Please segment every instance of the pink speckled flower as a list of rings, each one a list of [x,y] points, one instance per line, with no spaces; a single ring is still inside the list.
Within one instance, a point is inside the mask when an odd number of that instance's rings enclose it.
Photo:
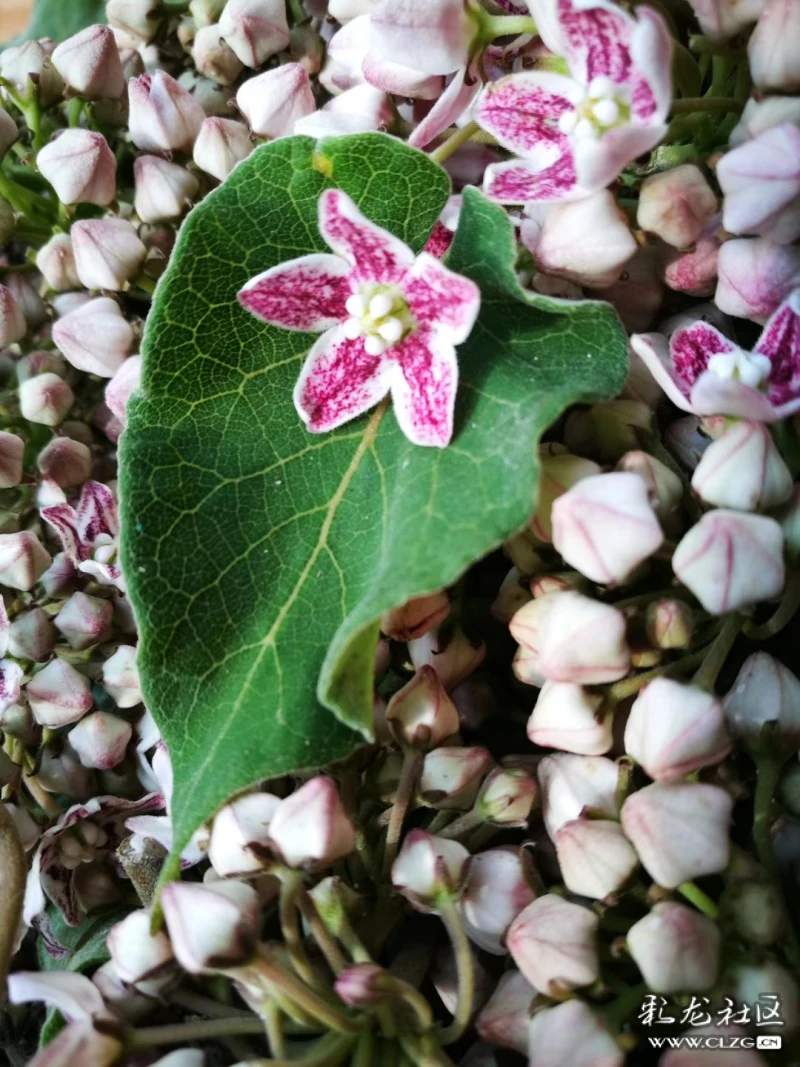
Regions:
[[[635,18],[607,0],[550,0],[546,17],[541,18],[537,7],[537,24],[548,48],[565,58],[571,76],[536,71],[514,74],[488,85],[475,108],[474,119],[502,145],[522,158],[488,166],[483,189],[491,199],[504,203],[576,199],[606,187],[632,159],[657,145],[666,132],[665,122],[671,101],[671,38],[662,18],[651,8],[640,7]]]
[[[476,284],[444,268],[434,256],[424,252],[417,256],[399,239],[365,218],[346,194],[334,189],[325,191],[319,201],[319,229],[335,254],[312,254],[277,265],[249,282],[238,295],[243,306],[264,321],[292,330],[323,333],[309,353],[293,393],[296,409],[312,433],[331,431],[367,411],[391,392],[396,418],[404,434],[415,444],[445,448],[451,439],[458,370],[455,347],[468,337],[477,316],[481,298]]]
[[[83,572],[91,575],[102,584],[124,586],[121,570],[116,561],[117,553],[117,539],[119,532],[116,501],[110,489],[102,483],[91,481],[84,484],[77,506],[70,505],[63,497],[63,502],[55,503],[41,509],[41,517],[54,528],[61,541],[65,554],[74,567]]]
[[[800,410],[800,290],[796,290],[778,308],[767,322],[752,352],[742,349],[708,322],[699,321],[675,331],[669,340],[658,334],[633,334],[631,344],[675,406],[699,416],[726,415],[766,422],[780,420]]]

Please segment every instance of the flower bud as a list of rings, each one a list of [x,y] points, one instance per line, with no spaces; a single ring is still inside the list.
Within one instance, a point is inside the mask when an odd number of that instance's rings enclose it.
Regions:
[[[603,813],[612,817],[616,816],[616,795],[619,779],[619,768],[613,760],[602,757],[581,756],[565,753],[557,753],[542,759],[538,766],[538,778],[542,793],[542,806],[543,818],[547,832],[552,840],[562,826],[577,819],[588,809],[594,813]]]
[[[46,661],[52,653],[55,642],[55,632],[49,616],[42,608],[36,607],[15,617],[10,626],[8,638],[8,651],[10,655],[20,659],[41,663]]]
[[[658,550],[663,541],[663,534],[648,498],[647,488],[640,476],[625,472],[614,472],[584,479],[557,500],[553,506],[553,544],[567,562],[593,581],[610,585],[623,581],[638,565]]]
[[[222,37],[219,25],[211,25],[197,29],[192,46],[192,55],[195,67],[200,74],[219,84],[227,86],[232,85],[242,72],[244,65]]]
[[[533,901],[512,922],[506,936],[506,943],[515,962],[527,980],[538,990],[548,995],[591,984],[599,977],[599,965],[596,939],[598,923],[598,916],[589,909],[567,901],[554,894],[546,894]]]
[[[764,725],[771,723],[786,750],[793,750],[800,746],[800,681],[785,665],[764,651],[752,654],[746,659],[724,701],[724,711],[731,730],[736,737],[753,749],[758,749]]]
[[[447,617],[450,611],[450,600],[446,593],[442,590],[425,596],[415,597],[404,604],[383,614],[381,618],[381,630],[386,636],[398,641],[409,641],[419,638],[432,629],[439,626]]]
[[[683,484],[679,476],[664,463],[648,453],[641,451],[632,451],[624,453],[617,465],[617,470],[637,474],[645,482],[650,502],[660,520],[666,521],[679,509],[683,495]]]
[[[37,456],[37,465],[41,474],[63,489],[80,486],[90,478],[93,462],[91,449],[81,442],[67,437],[54,437]]]
[[[50,556],[40,542],[36,534],[30,531],[0,535],[0,583],[13,589],[28,591],[34,586],[51,561]]]
[[[247,962],[253,954],[260,930],[260,904],[258,895],[254,889],[242,882],[224,880],[202,884],[182,882],[168,883],[162,891],[162,905],[174,952],[182,968],[192,974],[206,974],[222,968],[234,967]]]
[[[223,878],[261,871],[268,865],[269,826],[280,803],[280,799],[268,793],[255,792],[240,797],[221,809],[214,819],[209,844],[208,855],[215,872]]]
[[[384,131],[391,125],[394,115],[386,93],[368,84],[357,85],[334,97],[319,110],[298,120],[294,127],[294,133],[319,138],[344,134]]]
[[[562,879],[566,887],[570,892],[583,896],[601,900],[618,891],[629,878],[638,865],[638,856],[624,834],[618,822],[607,819],[592,819],[578,818],[562,825],[554,836],[554,841]]]
[[[665,650],[670,649],[685,649],[690,647],[694,629],[694,614],[691,608],[681,600],[665,598],[651,602],[647,607],[645,613],[645,627],[647,638],[654,647]]]
[[[660,677],[645,686],[634,703],[625,730],[625,752],[639,763],[650,777],[658,781],[674,781],[700,768],[720,762],[731,751],[732,743],[726,727],[721,703],[711,694],[697,687]]]
[[[785,910],[780,890],[774,885],[765,882],[745,881],[729,888],[727,896],[728,905],[737,931],[742,938],[751,944],[766,947],[777,942],[785,930]]]
[[[23,458],[25,443],[20,437],[12,433],[0,431],[0,489],[8,489],[16,486],[21,482],[23,471]]]
[[[795,0],[767,0],[747,46],[751,77],[759,90],[777,90],[789,93],[800,91],[800,63],[794,43],[800,38],[800,11]]]
[[[138,355],[132,355],[125,360],[108,383],[105,392],[105,403],[116,418],[124,425],[126,418],[126,408],[131,395],[138,389],[140,383],[142,370],[142,357]]]
[[[513,920],[534,898],[534,894],[527,882],[519,850],[512,847],[492,849],[472,856],[468,863],[466,877],[458,905],[462,915],[466,932],[471,941],[483,950],[496,955],[506,954],[504,941],[507,930]]]
[[[701,991],[709,989],[715,984],[719,965],[720,933],[715,923],[700,913],[679,903],[665,901],[655,905],[647,915],[632,926],[627,935],[627,945],[650,990],[662,994]]]
[[[334,986],[337,996],[349,1007],[364,1009],[374,1007],[383,1002],[389,994],[386,983],[387,974],[383,968],[373,963],[355,963],[347,966],[336,979]]]
[[[716,174],[724,195],[722,219],[725,229],[734,234],[757,234],[781,244],[791,244],[800,234],[800,176],[790,163],[800,155],[800,128],[790,122],[768,130],[724,155],[718,164]]]
[[[708,613],[719,615],[738,610],[747,605],[779,596],[784,586],[783,535],[780,525],[772,518],[719,509],[707,513],[684,536],[674,553],[672,563],[675,575],[696,597]]]
[[[609,1030],[602,1017],[581,1000],[573,999],[536,1013],[530,1023],[528,1067],[623,1067],[626,1055]]]
[[[732,803],[730,795],[723,789],[704,783],[655,783],[633,793],[626,799],[621,812],[622,829],[633,844],[646,870],[656,883],[667,888],[675,888],[685,881],[723,870],[728,864],[730,852],[728,832]]]
[[[18,135],[18,129],[14,120],[4,108],[0,107],[0,160],[4,157],[8,150],[17,139]]]
[[[537,266],[545,273],[597,289],[608,287],[618,280],[625,264],[636,252],[638,247],[624,214],[619,208],[613,195],[607,190],[602,190],[587,197],[550,206],[537,240],[534,253]]]
[[[497,767],[491,771],[484,782],[474,807],[475,812],[482,820],[497,826],[526,827],[538,793],[536,782],[527,772],[520,768]]]
[[[676,251],[667,251],[663,258],[663,275],[666,285],[672,290],[699,297],[708,297],[714,293],[716,283],[719,252],[722,245],[720,234],[719,217],[715,216],[700,235],[691,250],[684,252]]]
[[[145,155],[135,159],[134,170],[136,191],[135,198],[135,209],[140,219],[147,224],[162,220],[179,218],[191,204],[199,185],[197,178],[183,167],[153,155]]]
[[[8,80],[26,101],[37,99],[43,107],[47,107],[59,99],[64,91],[64,81],[53,65],[48,49],[44,45],[48,42],[44,40],[27,40],[18,47],[7,48],[0,59],[0,76]]]
[[[58,425],[65,417],[73,405],[74,395],[68,384],[55,373],[45,373],[25,380],[19,386],[18,395],[21,412],[24,418],[31,422],[52,427]]]
[[[129,126],[131,138],[136,146],[146,152],[191,151],[205,117],[203,109],[193,96],[167,73],[160,69],[131,80],[129,84],[129,103],[130,109]]]
[[[512,567],[505,577],[491,606],[491,614],[502,623],[509,624],[516,613],[523,607],[531,601],[531,593],[525,580],[518,568]]]
[[[458,842],[435,836],[421,829],[413,829],[406,836],[391,871],[392,884],[395,890],[407,898],[415,909],[422,911],[435,911],[446,901],[453,899],[460,891],[466,875],[467,865],[470,855],[467,849]]]
[[[219,27],[222,37],[243,64],[253,69],[260,67],[272,56],[285,49],[290,44],[285,0],[228,0],[220,18]]]
[[[142,699],[138,670],[136,666],[136,648],[131,645],[120,645],[114,653],[103,664],[102,674],[103,686],[118,706],[123,709],[133,707],[140,703]]]
[[[514,616],[509,627],[512,634],[525,648],[526,657],[536,655],[535,669],[544,679],[555,682],[570,682],[588,684],[602,684],[615,681],[625,676],[630,668],[630,654],[625,640],[626,619],[617,609],[572,591],[553,593],[533,601]],[[534,616],[532,629],[526,622],[529,616]]]
[[[527,733],[530,740],[537,745],[583,755],[601,755],[609,751],[613,744],[612,731],[613,714],[601,711],[603,696],[576,684],[547,681],[542,688],[527,725]]]
[[[0,285],[0,347],[5,348],[23,339],[27,331],[27,324],[22,309],[8,286]]]
[[[52,61],[68,88],[87,99],[110,98],[120,98],[125,90],[125,82],[118,49],[112,32],[107,26],[93,25],[67,39],[56,47],[52,55]]]
[[[111,602],[87,595],[81,592],[75,592],[67,601],[59,612],[54,621],[56,627],[66,639],[71,648],[81,651],[108,639],[111,632],[113,609]]]
[[[6,286],[16,301],[18,306],[22,313],[28,328],[37,329],[47,321],[48,315],[48,309],[38,292],[39,279],[34,276],[32,280],[22,274],[12,273],[6,278]]]
[[[759,1033],[792,1033],[797,1030],[800,1019],[800,995],[796,981],[792,974],[779,964],[769,961],[759,965],[740,964],[734,974],[733,998],[740,1004],[761,1005],[765,1015],[770,1014],[774,1008],[778,1008],[777,1018],[771,1023],[765,1019],[759,1024]]]
[[[49,288],[57,292],[72,290],[80,287],[80,281],[76,273],[71,239],[68,234],[62,233],[53,236],[37,253],[36,262],[37,267],[41,272]]]
[[[692,487],[704,502],[718,507],[749,511],[769,509],[784,503],[790,498],[793,486],[791,474],[775,444],[769,429],[762,423],[738,420],[712,443],[704,453],[692,479]]]
[[[64,204],[90,203],[100,206],[108,206],[116,197],[116,160],[105,138],[99,133],[77,128],[70,128],[63,131],[39,152],[36,161],[40,172],[54,188],[59,199]]]
[[[429,630],[422,636],[408,642],[408,651],[413,665],[418,671],[426,666],[433,668],[443,687],[449,692],[453,690],[480,666],[486,656],[486,648],[483,642],[475,646],[460,627],[443,633],[438,630]]]
[[[230,119],[210,117],[204,121],[194,147],[193,154],[194,162],[200,169],[221,181],[225,180],[238,164],[252,152],[254,145],[247,127],[243,123]]]
[[[566,453],[552,454],[540,454],[540,476],[539,480],[536,511],[531,523],[531,529],[538,539],[549,543],[552,539],[552,521],[551,516],[553,502],[583,478],[601,474],[601,467],[592,461]]]
[[[161,23],[160,0],[107,0],[105,14],[111,27],[122,32],[132,39],[132,47],[148,43],[153,39]]]
[[[428,753],[423,762],[418,791],[426,804],[443,810],[460,809],[464,810],[472,806],[482,780],[493,762],[490,754],[486,749],[478,747],[439,747]]]
[[[493,994],[477,1016],[475,1023],[476,1030],[481,1037],[492,1044],[511,1049],[523,1055],[527,1054],[531,1004],[536,992],[521,972],[516,970],[509,970],[503,974]]]
[[[768,96],[761,98],[751,97],[746,104],[739,121],[729,137],[729,147],[736,147],[756,137],[762,132],[787,122],[800,123],[800,99],[792,96]]]
[[[714,300],[720,310],[730,315],[751,319],[763,324],[794,289],[800,287],[800,248],[776,244],[763,238],[729,240],[721,246],[718,263],[718,281]]]
[[[100,770],[107,770],[117,766],[125,757],[127,747],[132,735],[132,728],[130,724],[116,715],[97,710],[87,715],[78,722],[69,733],[69,739],[83,766]]]
[[[307,782],[294,793],[280,802],[272,818],[269,828],[270,845],[289,867],[317,869],[327,867],[337,860],[351,853],[355,847],[355,833],[342,805],[335,782],[327,776],[318,776]]]
[[[388,704],[386,718],[395,736],[408,745],[425,748],[434,748],[459,730],[459,722],[457,709],[445,691],[434,669],[429,666],[422,666],[404,687],[394,694]]]
[[[118,304],[111,297],[96,297],[57,321],[53,326],[53,340],[67,360],[78,370],[108,378],[112,378],[122,365],[133,343],[133,330],[123,316]]]
[[[254,133],[260,136],[275,138],[291,134],[298,119],[313,112],[316,106],[307,71],[298,63],[288,63],[245,81],[239,89],[236,96],[237,105]]]
[[[63,659],[55,658],[33,677],[26,687],[28,698],[35,720],[41,725],[54,729],[76,722],[93,707],[90,680]]]
[[[139,272],[146,255],[146,248],[139,238],[135,228],[130,222],[119,218],[107,218],[82,221],[74,224],[71,231],[76,270],[82,284],[88,288],[116,290],[123,289],[127,281]]]
[[[673,247],[686,248],[698,240],[706,224],[717,211],[717,199],[701,170],[695,164],[685,164],[647,177],[641,184],[637,213],[637,222],[640,228],[656,235]]]
[[[145,910],[136,910],[127,915],[122,921],[114,925],[109,931],[106,944],[117,975],[122,981],[132,985],[160,977],[173,968],[173,951],[169,939],[163,931],[151,932],[151,915]]]

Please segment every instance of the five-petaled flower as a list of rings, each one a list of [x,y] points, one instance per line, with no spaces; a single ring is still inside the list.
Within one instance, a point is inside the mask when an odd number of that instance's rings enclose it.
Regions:
[[[701,320],[675,331],[669,341],[661,334],[634,334],[631,338],[632,348],[642,359],[667,395],[679,408],[699,416],[726,415],[767,422],[783,419],[800,410],[800,290],[795,290],[778,308],[767,322],[753,350],[744,350],[709,323]]]
[[[552,0],[537,11],[537,26],[547,47],[565,59],[571,76],[539,71],[512,74],[488,85],[475,107],[474,119],[502,145],[522,158],[488,166],[483,189],[491,199],[504,203],[576,199],[606,187],[630,161],[657,145],[666,132],[665,122],[671,101],[671,37],[663,20],[651,7],[639,7],[635,18],[607,0]]]
[[[281,263],[252,279],[238,295],[242,306],[265,321],[291,330],[323,333],[310,350],[294,391],[295,407],[311,432],[320,433],[334,429],[369,410],[391,392],[396,417],[402,431],[414,444],[443,447],[451,441],[458,370],[455,346],[465,340],[473,327],[481,299],[475,283],[446,269],[434,256],[424,252],[417,256],[401,240],[364,217],[346,193],[332,189],[323,193],[319,201],[319,230],[335,254],[317,253]]]
[[[41,508],[41,516],[56,530],[68,559],[78,570],[91,575],[102,584],[115,585],[124,590],[124,583],[120,567],[117,563],[117,540],[119,532],[116,501],[112,492],[107,486],[95,481],[89,481],[84,485],[76,508],[69,504],[64,496],[63,501]]]

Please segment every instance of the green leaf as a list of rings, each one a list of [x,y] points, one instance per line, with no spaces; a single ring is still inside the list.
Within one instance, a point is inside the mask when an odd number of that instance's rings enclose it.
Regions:
[[[36,0],[32,17],[27,29],[9,44],[16,45],[26,40],[48,37],[58,42],[62,41],[90,25],[106,22],[105,13],[105,0]]]
[[[230,795],[264,778],[341,759],[370,731],[375,640],[381,611],[454,581],[469,564],[525,524],[535,504],[537,437],[568,404],[583,398],[612,396],[625,380],[626,339],[609,305],[568,305],[527,294],[516,284],[512,227],[504,211],[469,190],[450,265],[480,282],[485,298],[478,326],[460,352],[461,378],[454,443],[444,451],[414,447],[401,435],[392,413],[379,411],[323,437],[308,436],[292,405],[292,388],[313,338],[266,326],[239,309],[235,293],[253,275],[289,258],[325,249],[316,224],[317,197],[331,184],[343,188],[368,216],[419,250],[446,200],[447,175],[422,154],[382,134],[313,141],[306,138],[283,139],[259,149],[187,219],[147,323],[143,393],[132,403],[121,449],[123,560],[141,632],[139,662],[146,699],[170,748],[175,776],[172,815],[177,849]]]

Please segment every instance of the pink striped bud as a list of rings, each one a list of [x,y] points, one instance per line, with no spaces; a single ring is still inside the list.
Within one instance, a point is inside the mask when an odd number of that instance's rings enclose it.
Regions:
[[[111,27],[128,37],[130,41],[129,47],[138,47],[151,41],[158,30],[162,20],[160,0],[107,0],[105,14]]]
[[[131,645],[122,645],[104,662],[102,672],[103,686],[118,706],[123,709],[133,707],[141,702],[142,696],[138,670],[136,666],[136,648]]]
[[[254,953],[260,928],[260,904],[258,895],[254,889],[242,882],[223,880],[204,884],[181,882],[168,883],[161,892],[164,914],[175,955],[183,969],[193,974],[205,974],[246,963]]]
[[[64,91],[64,82],[52,62],[50,53],[53,47],[53,42],[46,39],[40,40],[28,40],[18,47],[10,47],[5,50],[0,58],[0,76],[9,81],[25,101],[38,100],[44,108],[58,101]]]
[[[60,201],[65,204],[89,203],[107,207],[116,197],[116,160],[106,140],[101,134],[86,130],[75,128],[64,130],[37,154],[37,167],[54,188]]]
[[[419,783],[419,793],[427,805],[445,810],[470,808],[475,798],[482,780],[493,763],[491,755],[486,749],[478,747],[438,747],[425,756]]]
[[[794,289],[800,287],[800,248],[776,244],[763,238],[729,240],[721,246],[718,262],[718,279],[714,300],[719,309],[727,314],[750,319],[763,324]]]
[[[107,406],[116,418],[124,425],[126,418],[126,411],[128,402],[131,396],[138,388],[141,380],[142,368],[142,357],[138,355],[132,355],[125,360],[108,383],[105,392],[105,401]]]
[[[146,152],[191,151],[205,117],[202,107],[188,91],[163,70],[156,70],[152,75],[148,74],[132,79],[129,84],[129,102],[130,110],[129,125],[131,138],[136,146]]]
[[[151,927],[151,916],[147,911],[138,910],[132,912],[110,929],[106,942],[116,973],[121,980],[131,985],[161,977],[173,969],[173,951],[166,933],[160,930],[153,933]]]
[[[243,123],[230,119],[210,117],[204,121],[193,149],[193,158],[196,166],[219,181],[224,181],[237,165],[251,153],[254,147],[254,143],[247,128]]]
[[[37,456],[37,465],[41,474],[63,489],[80,486],[90,478],[93,461],[91,449],[85,443],[66,437],[54,437]]]
[[[118,218],[84,220],[73,225],[71,235],[77,273],[83,285],[91,289],[121,290],[132,277],[138,273],[146,257],[146,248],[140,239],[135,227],[128,221]]]
[[[55,373],[44,373],[28,379],[20,384],[18,394],[21,412],[24,418],[31,422],[52,427],[61,423],[73,405],[74,395],[68,384]]]
[[[552,506],[555,500],[582,479],[601,474],[601,469],[599,465],[590,460],[564,453],[550,454],[542,450],[540,454],[540,475],[536,511],[531,522],[531,528],[536,537],[545,542],[552,541]]]
[[[220,18],[219,27],[222,37],[243,64],[253,69],[260,67],[272,56],[286,49],[290,42],[285,0],[228,0]]]
[[[11,656],[40,663],[45,662],[52,653],[56,637],[50,617],[42,608],[36,607],[15,617],[9,626],[8,649]]]
[[[791,497],[793,485],[792,476],[775,444],[771,433],[764,423],[737,421],[712,443],[704,453],[692,478],[692,487],[704,502],[718,507],[749,511],[770,509],[784,503]]]
[[[755,138],[726,153],[717,166],[717,177],[724,196],[722,218],[725,229],[734,234],[756,234],[782,244],[791,244],[800,234],[800,174],[792,164],[800,152],[800,128],[791,123],[784,123],[761,133]]]
[[[514,827],[524,827],[528,822],[538,794],[536,782],[526,771],[520,768],[499,767],[492,770],[486,778],[475,803],[475,812],[482,820],[496,825]]]
[[[21,482],[23,471],[23,458],[25,443],[20,437],[12,433],[0,431],[0,489],[8,489],[16,486]]]
[[[648,453],[641,451],[633,451],[624,453],[617,465],[618,470],[636,474],[643,479],[647,488],[649,501],[660,519],[667,520],[679,509],[683,496],[684,486],[679,476],[664,463]]]
[[[602,757],[583,756],[565,753],[556,753],[541,760],[538,767],[538,778],[542,793],[542,808],[545,827],[552,840],[562,826],[579,818],[587,809],[594,813],[603,813],[612,817],[616,815],[616,795],[619,779],[619,768],[613,760]]]
[[[495,955],[504,955],[507,951],[505,944],[505,935],[512,921],[535,897],[527,881],[519,850],[512,847],[492,849],[470,857],[459,905],[468,937],[480,948]]]
[[[252,131],[259,136],[274,138],[290,135],[298,119],[313,112],[316,106],[307,72],[299,63],[288,63],[245,81],[238,91],[236,97],[237,106],[246,119]]]
[[[93,707],[90,680],[64,660],[56,658],[33,677],[26,687],[29,702],[36,722],[43,726],[56,729],[77,721]]]
[[[413,829],[406,835],[399,853],[392,867],[391,878],[395,890],[407,898],[415,909],[422,911],[435,911],[446,901],[454,899],[460,891],[465,878],[469,853],[464,846],[455,841],[438,837],[420,829]]]
[[[388,704],[386,717],[393,734],[406,744],[427,749],[434,748],[459,730],[458,712],[443,687],[433,667],[425,666],[418,670],[412,679],[400,690],[394,694]]]
[[[694,629],[694,614],[690,606],[678,599],[660,599],[649,604],[645,613],[645,627],[647,638],[658,649],[684,649],[690,647]]]
[[[219,876],[224,878],[262,871],[270,862],[268,851],[269,841],[269,827],[280,803],[280,799],[268,793],[255,792],[240,797],[221,809],[214,819],[209,843],[208,856],[213,868]]]
[[[108,378],[112,378],[122,365],[133,344],[133,330],[124,317],[117,302],[109,297],[97,297],[61,318],[53,325],[53,339],[65,358],[78,370]]]
[[[337,996],[347,1005],[354,1008],[371,1008],[383,1002],[389,994],[386,981],[387,975],[383,968],[373,963],[358,963],[347,966],[337,978],[334,987]]]
[[[624,1053],[601,1016],[582,1001],[574,999],[536,1013],[531,1022],[529,1033],[529,1050],[528,1067],[623,1067],[626,1058]]]
[[[134,164],[135,188],[135,209],[140,219],[146,223],[178,218],[190,207],[199,185],[197,178],[183,167],[153,155],[146,155],[138,157]]]
[[[76,592],[69,598],[54,619],[55,625],[73,649],[81,651],[108,639],[111,633],[113,610],[111,602],[87,595],[81,592]]]
[[[37,266],[51,290],[61,292],[79,288],[81,284],[76,272],[71,239],[68,234],[63,233],[54,235],[37,253],[36,262]]]
[[[34,532],[30,531],[22,531],[17,533],[0,534],[0,583],[14,589],[29,591],[34,585],[52,560]]]
[[[527,725],[527,733],[530,740],[537,745],[583,755],[602,755],[611,749],[613,741],[612,733],[613,715],[602,711],[603,696],[574,683],[548,682],[542,688]]]
[[[666,901],[655,905],[647,915],[632,926],[627,935],[628,948],[642,974],[649,989],[656,993],[665,994],[708,990],[716,981],[719,963],[720,933],[715,923],[698,912],[678,903]]]
[[[717,199],[701,170],[693,164],[686,164],[649,176],[641,185],[637,213],[637,222],[639,227],[654,234],[675,248],[686,248],[698,240],[706,224],[717,212]]]
[[[754,750],[758,750],[764,725],[772,724],[778,738],[788,751],[800,747],[800,681],[785,665],[765,652],[755,652],[746,659],[724,701],[725,714],[731,730],[737,738]]]
[[[554,894],[547,894],[536,899],[523,910],[511,924],[506,937],[507,946],[515,962],[528,981],[537,989],[548,995],[592,984],[600,976],[596,938],[598,923],[598,916],[589,909],[567,901]]]
[[[441,590],[431,594],[414,598],[399,607],[384,613],[381,619],[381,630],[386,636],[398,641],[410,641],[418,638],[439,625],[446,619],[450,611],[450,600],[446,593]]]
[[[547,274],[569,280],[579,285],[602,289],[612,285],[619,279],[624,266],[637,251],[637,243],[628,225],[625,215],[619,208],[613,195],[606,189],[581,199],[553,205],[548,210],[536,243],[534,255],[538,267]]]
[[[118,49],[112,32],[107,26],[93,25],[67,39],[56,47],[52,55],[52,62],[69,89],[83,97],[90,99],[122,97],[125,89],[125,82]]]
[[[394,62],[403,64],[428,74],[449,74],[466,65],[468,56],[477,28],[462,0],[441,0],[433,6],[426,0],[405,0],[401,3],[391,0],[377,0],[370,11],[370,22],[373,42],[377,52]]]
[[[83,766],[100,770],[107,770],[117,766],[125,757],[127,747],[132,735],[132,728],[130,724],[116,715],[97,710],[85,716],[70,730],[69,739]]]
[[[327,776],[318,776],[307,782],[294,793],[280,802],[270,822],[269,835],[271,846],[284,862],[290,867],[319,869],[327,867],[337,860],[351,853],[355,847],[355,832],[343,808],[335,782]]]
[[[244,68],[243,63],[224,39],[219,25],[210,25],[198,29],[195,34],[192,46],[192,57],[197,71],[205,77],[221,85],[230,86],[238,79]]]
[[[739,122],[729,136],[729,147],[736,147],[757,136],[765,130],[781,125],[786,122],[800,123],[800,98],[791,96],[768,96],[761,99],[752,96],[745,106]]]
[[[568,891],[583,896],[602,900],[621,889],[638,865],[638,858],[634,849],[625,836],[618,822],[607,819],[588,819],[580,818],[563,824],[554,836],[554,841],[562,879]]]

